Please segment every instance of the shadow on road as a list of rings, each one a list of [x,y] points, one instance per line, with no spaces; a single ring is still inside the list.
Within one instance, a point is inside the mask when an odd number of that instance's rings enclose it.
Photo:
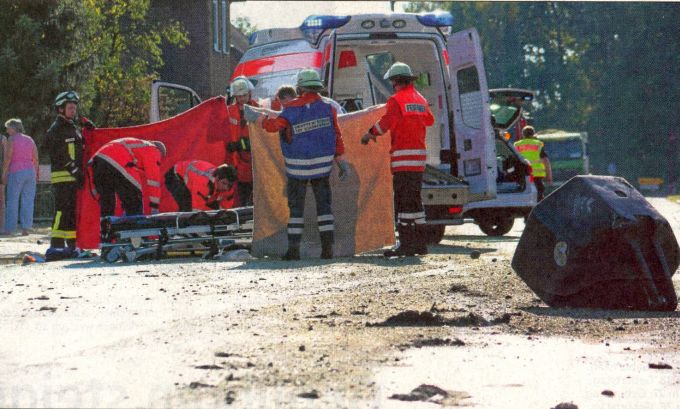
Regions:
[[[443,239],[460,241],[483,242],[516,242],[520,240],[520,236],[507,236],[509,235],[495,237],[482,235],[468,235],[446,234]]]
[[[647,318],[676,318],[680,317],[680,311],[643,311],[621,310],[601,310],[581,308],[562,308],[540,307],[520,307],[519,309],[529,313],[542,316],[575,318],[596,319],[624,319]]]

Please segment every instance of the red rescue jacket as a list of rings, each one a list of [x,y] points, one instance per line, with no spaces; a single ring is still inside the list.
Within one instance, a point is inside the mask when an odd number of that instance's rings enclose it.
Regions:
[[[391,172],[424,172],[427,155],[425,139],[426,133],[426,127],[433,125],[434,118],[426,100],[411,84],[398,91],[388,99],[386,106],[387,112],[369,131],[372,135],[381,135],[389,131],[391,132]]]
[[[216,167],[207,161],[197,160],[178,161],[173,168],[174,173],[183,180],[185,185],[191,193],[192,199],[192,210],[195,211],[216,209],[217,208],[228,209],[235,206],[236,186],[235,183],[229,191],[216,191],[215,186],[215,179],[213,175]]]
[[[155,145],[148,141],[135,138],[127,137],[109,142],[101,147],[93,156],[104,160],[114,167],[129,181],[142,192],[145,202],[144,210],[147,214],[151,208],[158,209],[161,195],[161,180],[160,169],[161,153]],[[90,180],[92,180],[92,167],[89,165]],[[96,191],[92,193],[97,197]]]
[[[227,110],[229,125],[229,135],[227,147],[228,152],[227,157],[227,162],[235,167],[237,171],[237,177],[239,182],[252,183],[253,179],[252,174],[252,162],[248,126],[244,119],[242,122],[241,111],[242,107],[235,103],[227,106]],[[256,107],[260,106],[254,100],[250,100],[247,104]]]

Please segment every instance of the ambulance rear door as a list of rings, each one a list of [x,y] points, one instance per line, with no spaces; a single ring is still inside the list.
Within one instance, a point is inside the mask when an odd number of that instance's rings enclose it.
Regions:
[[[458,176],[464,179],[469,185],[468,201],[474,201],[492,199],[496,197],[496,181],[497,173],[494,135],[490,119],[489,94],[478,32],[473,27],[454,34],[449,37],[447,48],[450,59],[451,102],[453,111],[455,156]]]

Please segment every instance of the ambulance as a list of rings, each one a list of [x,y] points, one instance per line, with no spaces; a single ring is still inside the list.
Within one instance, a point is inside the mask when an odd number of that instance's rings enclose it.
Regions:
[[[427,166],[422,192],[431,244],[440,242],[446,225],[462,224],[470,210],[478,224],[493,210],[474,211],[476,203],[498,200],[497,191],[500,181],[496,146],[498,142],[491,120],[490,101],[478,32],[473,28],[451,34],[453,19],[449,12],[438,11],[418,14],[408,13],[366,14],[346,16],[315,15],[307,17],[299,27],[266,29],[255,32],[249,38],[249,47],[230,77],[246,76],[254,85],[253,97],[268,105],[280,85],[295,85],[297,73],[304,68],[317,69],[325,83],[327,95],[339,103],[347,113],[385,103],[393,92],[390,82],[382,77],[395,61],[407,63],[417,75],[415,86],[429,103],[436,123],[427,129]],[[519,201],[524,212],[535,202],[535,191],[531,191],[528,173],[515,178],[515,188],[504,191],[525,195]],[[158,83],[152,95],[153,106],[159,106],[163,87],[167,92],[181,93],[182,89],[174,89],[171,84]],[[184,89],[188,93],[182,99],[187,108],[195,103],[196,94]],[[510,145],[507,152],[521,161],[521,157]],[[155,119],[163,119],[156,107]],[[179,113],[172,109],[167,110],[169,115]]]

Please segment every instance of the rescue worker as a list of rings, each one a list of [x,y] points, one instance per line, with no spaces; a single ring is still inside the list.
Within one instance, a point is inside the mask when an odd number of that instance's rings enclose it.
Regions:
[[[332,197],[329,180],[334,159],[340,170],[340,178],[344,180],[348,171],[348,164],[343,160],[344,146],[337,120],[337,112],[332,106],[321,99],[319,92],[324,87],[318,73],[312,69],[303,69],[298,73],[296,85],[299,97],[287,103],[277,118],[253,117],[248,120],[261,120],[262,126],[269,132],[285,131],[281,139],[281,147],[285,162],[289,216],[287,231],[288,235],[288,248],[283,260],[300,260],[300,246],[304,225],[304,210],[307,185],[311,184],[316,199],[317,220],[322,247],[321,258],[330,260],[333,256],[334,230],[334,218],[331,207]]]
[[[397,229],[399,236],[399,246],[384,252],[385,257],[424,255],[428,253],[424,229],[425,215],[421,197],[421,189],[426,160],[426,127],[433,125],[434,118],[425,99],[415,88],[413,83],[416,78],[407,64],[400,62],[395,62],[384,75],[384,79],[389,79],[395,92],[387,101],[385,114],[361,139],[362,144],[367,144],[371,139],[375,141],[378,136],[390,131],[391,135],[391,169],[393,176],[393,184]]]
[[[76,236],[76,202],[77,192],[84,180],[84,171],[82,166],[83,139],[76,123],[77,109],[79,101],[79,95],[74,91],[65,91],[57,95],[54,103],[57,113],[57,117],[46,133],[45,149],[49,154],[51,165],[51,180],[54,197],[55,209],[51,232],[50,247],[55,248],[75,248]],[[89,121],[85,120],[89,126]]]
[[[210,162],[199,160],[187,160],[178,162],[165,174],[165,182],[166,186],[179,206],[179,211],[184,212],[207,210],[228,209],[236,206],[236,181],[237,177],[236,170],[226,163],[217,167]]]
[[[160,161],[166,154],[166,149],[164,143],[157,141],[147,141],[130,137],[112,140],[102,146],[93,156],[89,163],[90,175],[94,185],[91,193],[100,200],[100,217],[110,216],[114,214],[117,195],[120,200],[126,215],[137,215],[144,214],[143,198],[148,198],[148,205],[152,214],[158,213],[159,209],[161,190]]]
[[[252,160],[249,133],[247,123],[243,115],[244,105],[248,105],[257,107],[259,105],[252,98],[252,91],[254,87],[250,81],[244,77],[237,77],[230,85],[231,94],[234,98],[234,103],[227,106],[227,112],[229,124],[229,141],[227,145],[227,150],[231,157],[230,159],[237,171],[238,183],[238,193],[240,206],[250,206],[253,202],[253,191]]]
[[[550,184],[552,183],[552,174],[551,165],[547,154],[544,149],[544,143],[535,137],[535,129],[531,126],[525,126],[522,130],[522,139],[514,143],[515,147],[522,156],[529,161],[532,169],[532,174],[537,191],[537,201],[540,202],[544,197],[545,187],[543,180]]]

